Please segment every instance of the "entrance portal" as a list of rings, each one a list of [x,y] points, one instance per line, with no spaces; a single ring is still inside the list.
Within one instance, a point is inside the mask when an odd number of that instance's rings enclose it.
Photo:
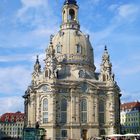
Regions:
[[[84,129],[82,131],[82,138],[83,140],[87,140],[87,131],[88,130]]]

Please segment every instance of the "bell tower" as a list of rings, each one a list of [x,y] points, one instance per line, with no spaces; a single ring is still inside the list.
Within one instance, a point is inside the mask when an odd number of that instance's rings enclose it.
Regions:
[[[76,0],[65,0],[62,11],[62,24],[61,28],[63,29],[74,28],[79,29],[80,25],[79,27],[78,14],[78,10],[79,8],[77,4]]]

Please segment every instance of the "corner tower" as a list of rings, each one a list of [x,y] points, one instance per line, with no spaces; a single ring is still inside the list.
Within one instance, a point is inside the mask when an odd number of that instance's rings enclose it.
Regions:
[[[78,18],[78,12],[79,8],[76,0],[65,0],[62,10],[62,23],[59,30],[57,34],[51,35],[49,44],[45,52],[46,56],[44,60],[45,64],[44,68],[42,70],[37,56],[36,62],[34,66],[34,71],[32,75],[32,81],[25,93],[24,97],[25,101],[25,110],[26,118],[25,123],[26,127],[35,127],[37,123],[38,125],[46,130],[46,139],[58,140],[67,139],[86,140],[96,136],[107,135],[115,133],[119,133],[119,114],[120,94],[120,90],[114,78],[112,71],[112,67],[107,49],[106,47],[102,58],[101,69],[100,73],[95,71],[94,58],[94,53],[93,48],[91,44],[89,35],[84,34],[80,29],[80,26]]]

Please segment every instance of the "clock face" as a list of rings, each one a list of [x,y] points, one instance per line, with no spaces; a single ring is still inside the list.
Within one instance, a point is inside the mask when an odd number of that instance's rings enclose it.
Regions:
[[[48,89],[47,85],[43,85],[45,86],[42,86],[42,90],[45,91],[49,90]]]

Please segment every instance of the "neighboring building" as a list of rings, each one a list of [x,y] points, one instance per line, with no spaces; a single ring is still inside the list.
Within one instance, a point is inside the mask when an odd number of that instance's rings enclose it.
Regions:
[[[15,112],[17,113],[6,113],[1,116],[0,121],[0,138],[6,137],[19,138],[20,138],[22,134],[22,130],[24,126],[24,114],[20,112]]]
[[[132,102],[121,104],[121,125],[122,133],[138,133],[139,135],[140,131],[140,102],[136,101],[138,102]]]
[[[26,118],[25,122],[27,127],[35,127],[37,121],[41,127],[46,129],[46,137],[52,140],[66,138],[78,140],[82,137],[85,140],[90,137],[95,136],[101,136],[99,135],[118,133],[120,132],[120,90],[117,84],[114,79],[114,75],[112,72],[112,65],[110,61],[110,57],[106,47],[105,48],[102,58],[100,73],[95,72],[94,58],[93,49],[89,39],[89,35],[83,34],[80,30],[80,25],[78,19],[78,6],[76,0],[65,0],[62,11],[62,24],[59,31],[56,35],[52,35],[50,40],[50,44],[46,50],[45,67],[41,71],[41,66],[38,57],[34,66],[34,71],[32,74],[32,82],[25,93],[24,97],[25,101],[25,112]]]

